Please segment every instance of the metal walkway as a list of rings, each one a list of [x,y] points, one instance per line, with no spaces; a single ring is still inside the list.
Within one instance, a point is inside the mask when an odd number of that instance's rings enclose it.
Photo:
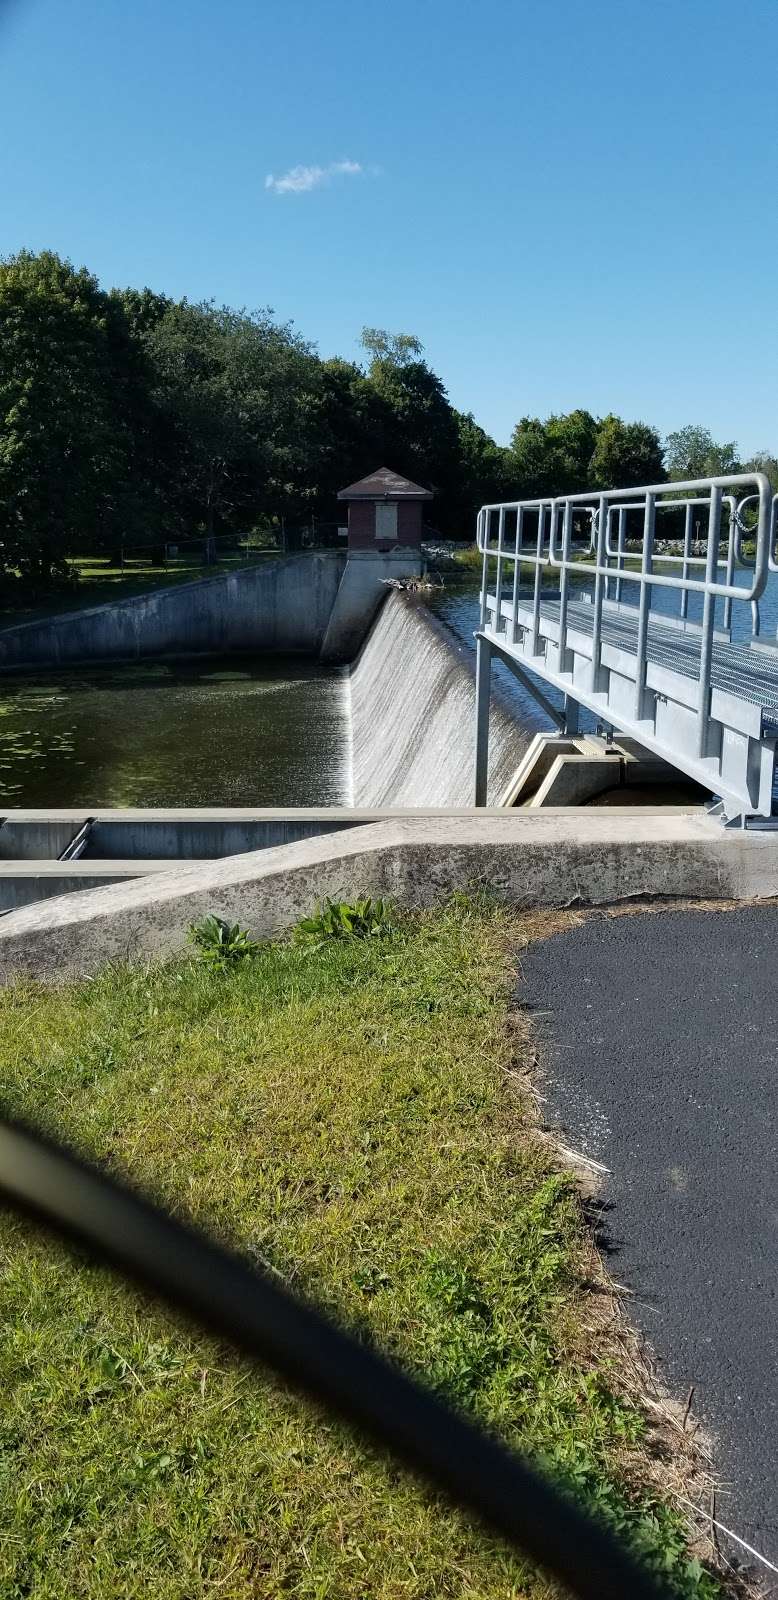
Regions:
[[[768,480],[759,473],[483,507],[478,518],[478,543],[484,558],[478,646],[475,804],[485,804],[491,659],[495,653],[524,681],[553,720],[568,733],[577,730],[579,706],[585,706],[605,728],[617,728],[714,793],[725,820],[771,817],[778,734],[778,644],[760,637],[760,600],[778,565],[775,549],[776,506]],[[565,697],[560,713],[542,692],[546,682]],[[701,595],[701,620],[689,618],[689,598]],[[660,590],[668,611],[653,609]]]

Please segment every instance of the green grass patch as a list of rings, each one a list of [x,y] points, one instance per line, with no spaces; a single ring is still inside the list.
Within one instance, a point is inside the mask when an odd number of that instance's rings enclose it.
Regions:
[[[20,581],[16,592],[14,580],[6,580],[0,602],[0,626],[9,626],[144,594],[159,588],[169,587],[234,570],[256,560],[278,555],[277,551],[260,552],[252,548],[245,552],[222,558],[206,565],[196,556],[172,557],[165,566],[146,561],[135,560],[122,567],[103,557],[69,558],[70,581],[32,600],[27,589]]]
[[[501,912],[462,901],[441,914],[401,920],[385,937],[337,937],[262,946],[244,958],[214,964],[195,952],[170,966],[109,970],[90,982],[55,990],[19,985],[0,994],[0,1059],[4,1109],[60,1137],[271,1271],[550,1469],[636,1543],[688,1595],[714,1593],[712,1581],[689,1559],[684,1526],[662,1487],[645,1418],[603,1336],[591,1336],[591,1248],[576,1190],[537,1136],[516,1069],[532,1047],[521,1018],[510,1018],[509,926]],[[549,1591],[522,1561],[338,1422],[165,1312],[155,1302],[13,1216],[0,1212],[0,1294],[4,1334],[0,1350],[0,1592],[6,1600],[145,1596],[158,1600],[297,1596],[337,1600],[540,1596]]]
[[[482,566],[483,557],[476,544],[457,549],[452,556],[457,565],[469,570],[480,573]]]

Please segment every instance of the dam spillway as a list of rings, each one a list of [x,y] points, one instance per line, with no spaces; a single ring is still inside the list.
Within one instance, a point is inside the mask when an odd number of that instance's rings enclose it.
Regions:
[[[455,633],[413,594],[389,589],[352,668],[329,669],[309,658],[232,658],[114,664],[86,674],[80,668],[31,680],[13,675],[4,680],[0,701],[0,913],[33,901],[162,872],[167,864],[266,849],[290,837],[315,835],[418,811],[472,812],[476,664],[467,626],[472,595],[447,596],[459,614]],[[509,686],[493,685],[488,781],[489,805],[513,805],[517,778],[533,760],[538,711],[510,701]],[[607,784],[621,781],[609,767]]]
[[[466,807],[472,804],[473,781],[472,754],[475,696],[473,653],[413,595],[391,591],[350,671],[352,798],[356,807]],[[531,737],[495,695],[489,768],[489,802],[493,804],[511,780]]]

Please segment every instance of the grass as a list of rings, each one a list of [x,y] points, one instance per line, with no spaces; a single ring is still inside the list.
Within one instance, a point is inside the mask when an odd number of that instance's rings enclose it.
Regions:
[[[272,1271],[545,1465],[628,1535],[685,1595],[711,1596],[715,1583],[689,1556],[686,1529],[662,1485],[666,1471],[646,1413],[626,1378],[591,1284],[599,1272],[576,1188],[538,1135],[523,1073],[533,1054],[527,1024],[510,1009],[513,947],[522,930],[488,905],[460,900],[442,913],[403,919],[386,937],[269,944],[222,970],[197,956],[165,966],[111,970],[70,988],[11,987],[0,996],[0,1058],[4,1109],[56,1134]],[[0,1212],[0,1306],[5,1332],[0,1348],[0,1592],[5,1600],[109,1597],[349,1600],[546,1596],[549,1589],[524,1563],[329,1416],[22,1221]]]
[[[165,567],[138,560],[121,568],[106,557],[90,556],[69,559],[71,582],[59,589],[53,589],[45,598],[25,599],[23,590],[13,601],[10,586],[5,588],[5,604],[0,603],[0,626],[35,620],[102,603],[129,598],[149,591],[227,572],[265,554],[278,555],[277,551],[259,552],[255,550],[217,560],[206,566],[194,556],[185,555],[171,559]]]
[[[453,559],[456,564],[469,571],[480,573],[482,566],[482,555],[475,543],[456,550],[453,554]]]
[[[481,574],[483,557],[477,546],[473,544],[465,547],[454,554],[453,559],[457,565],[469,572]],[[521,561],[522,582],[534,578],[535,564],[527,561]],[[505,579],[513,575],[515,562],[506,554],[503,558],[503,574]],[[553,580],[558,584],[558,569],[543,569],[543,582]],[[588,551],[574,551],[572,557],[573,562],[578,562],[592,559]],[[492,577],[496,569],[496,559],[492,559],[490,574]]]

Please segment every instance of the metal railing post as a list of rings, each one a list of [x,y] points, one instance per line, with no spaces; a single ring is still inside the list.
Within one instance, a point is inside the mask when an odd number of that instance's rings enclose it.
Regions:
[[[496,571],[495,596],[494,631],[499,633],[502,629],[502,601],[503,561],[503,547],[505,516],[505,507],[500,505],[498,517],[497,566]]]
[[[572,524],[572,506],[569,500],[564,503],[563,517],[560,592],[558,659],[558,670],[560,674],[570,672],[569,651],[567,647],[567,620],[569,596],[569,571]],[[556,505],[554,505],[552,514],[556,514]]]
[[[626,525],[627,511],[621,506],[618,511],[617,561],[617,577],[615,583],[615,600],[620,604],[622,597],[622,579],[621,574],[624,563],[626,544]]]
[[[644,519],[639,611],[636,646],[635,711],[635,721],[644,721],[646,708],[646,684],[648,621],[650,606],[651,584],[646,580],[652,569],[656,505],[655,494],[649,491],[645,497]]]
[[[710,734],[711,672],[716,599],[711,587],[715,583],[718,559],[722,489],[714,485],[711,489],[708,524],[708,536],[701,644],[696,751],[697,757],[702,758],[708,754]]]
[[[591,689],[593,693],[599,692],[601,677],[602,614],[604,592],[607,580],[602,571],[606,561],[606,547],[609,511],[606,495],[602,494],[599,501],[595,552],[596,572],[593,611],[591,678]]]
[[[736,530],[736,503],[733,496],[728,496],[729,514],[728,545],[727,549],[726,580],[727,586],[731,586],[734,578]],[[729,594],[724,600],[723,617],[723,627],[731,632],[733,600]]]
[[[512,595],[510,639],[513,644],[517,643],[517,623],[519,592],[521,568],[521,554],[523,531],[524,508],[520,506],[516,511],[515,554],[514,577]]]
[[[480,618],[479,625],[482,630],[486,626],[487,616],[488,582],[488,558],[487,553],[489,533],[490,511],[487,507],[478,512],[477,525],[477,543],[483,550],[482,569],[482,577],[480,599]]]
[[[541,592],[542,586],[542,563],[546,510],[545,504],[538,507],[538,519],[535,574],[533,596],[533,608],[531,642],[531,652],[533,656],[539,654]]]
[[[693,504],[687,503],[685,510],[682,579],[683,587],[681,592],[680,611],[680,618],[686,622],[688,615],[689,590],[685,585],[689,575],[690,567],[693,524]]]

